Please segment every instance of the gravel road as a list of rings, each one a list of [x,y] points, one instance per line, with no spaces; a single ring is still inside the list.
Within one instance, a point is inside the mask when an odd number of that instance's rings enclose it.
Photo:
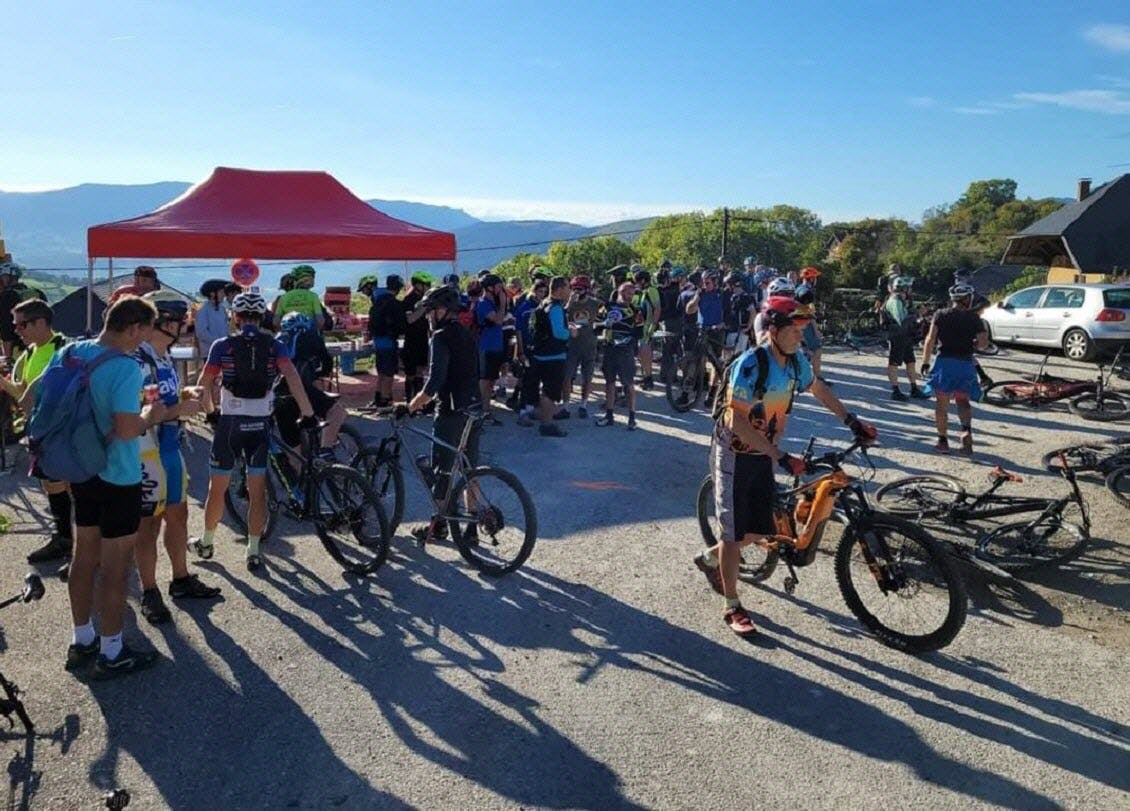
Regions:
[[[1,667],[21,687],[39,730],[32,740],[6,733],[13,808],[93,808],[112,786],[130,790],[133,808],[745,808],[920,807],[1130,808],[1130,684],[1125,677],[1130,641],[1127,514],[1095,481],[1084,484],[1093,513],[1095,541],[1082,558],[1024,581],[992,581],[968,571],[971,602],[968,623],[950,648],[919,658],[878,645],[845,608],[826,555],[802,572],[795,595],[784,594],[781,571],[762,587],[742,586],[762,631],[752,643],[737,639],[721,624],[720,601],[689,561],[700,545],[693,513],[694,490],[706,468],[707,416],[672,414],[661,395],[643,397],[640,432],[570,421],[567,439],[543,438],[506,420],[483,439],[488,460],[518,472],[536,498],[541,534],[532,558],[519,573],[494,581],[479,577],[447,545],[420,550],[403,533],[388,564],[368,580],[345,578],[310,533],[285,519],[262,576],[246,573],[234,534],[221,529],[216,558],[193,567],[224,590],[223,602],[174,610],[174,623],[153,629],[134,611],[126,626],[165,657],[153,671],[116,682],[89,685],[64,673],[61,663],[70,628],[65,588],[52,578],[43,601],[4,610]],[[1061,493],[1065,483],[1040,469],[1041,453],[1071,441],[1112,435],[1114,428],[1081,422],[1060,407],[1038,412],[978,408],[976,458],[934,455],[931,404],[890,402],[880,356],[828,353],[826,374],[852,409],[879,425],[878,483],[918,470],[951,472],[976,488],[996,463],[1027,477],[1017,492]],[[0,561],[0,581],[15,590],[25,570],[24,554],[41,540],[46,502],[26,478],[14,474],[0,481],[3,512],[12,522]],[[801,397],[788,430],[795,449],[812,434],[843,443],[849,435],[809,397]],[[192,453],[192,530],[200,529],[207,447],[201,438]],[[1011,350],[985,364],[994,377],[1030,369],[1038,356]],[[406,524],[424,516],[421,493],[412,491]],[[363,419],[367,432],[381,434],[381,424]]]

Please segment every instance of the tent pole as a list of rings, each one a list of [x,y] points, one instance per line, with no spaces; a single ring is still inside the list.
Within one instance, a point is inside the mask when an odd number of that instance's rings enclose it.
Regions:
[[[94,261],[94,257],[88,257],[88,273],[87,300],[86,329],[88,335],[92,332],[93,310]]]
[[[114,275],[113,270],[113,259],[111,256],[108,261],[108,281],[110,284],[111,293],[112,291],[112,284]]]

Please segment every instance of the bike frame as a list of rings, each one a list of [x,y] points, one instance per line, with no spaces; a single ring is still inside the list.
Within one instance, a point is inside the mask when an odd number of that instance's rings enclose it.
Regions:
[[[959,501],[937,516],[958,523],[966,523],[1038,511],[1038,515],[1028,526],[1036,526],[1046,519],[1060,515],[1068,504],[1075,503],[1079,505],[1085,529],[1090,530],[1089,512],[1073,471],[1066,467],[1061,472],[1073,491],[1070,495],[1057,499],[1001,495],[995,493],[1008,479],[1003,477],[995,479],[987,490],[976,496],[963,495]]]
[[[406,432],[421,437],[433,445],[437,445],[453,452],[454,457],[451,470],[447,472],[447,484],[441,499],[437,499],[432,488],[434,483],[428,481],[416,464],[408,465],[426,491],[437,513],[441,512],[451,493],[453,485],[468,470],[473,468],[465,452],[470,435],[476,423],[482,421],[482,416],[469,413],[461,412],[467,418],[457,447],[427,432],[406,424],[403,417],[394,417],[391,421],[392,435],[382,439],[378,449],[381,455],[388,454],[399,464],[403,443],[402,434]]]

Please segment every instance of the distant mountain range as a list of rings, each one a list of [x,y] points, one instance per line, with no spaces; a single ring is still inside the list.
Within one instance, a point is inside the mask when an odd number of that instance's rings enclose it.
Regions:
[[[142,185],[85,184],[65,189],[41,192],[0,192],[0,231],[16,261],[32,269],[50,269],[53,274],[70,280],[86,278],[86,229],[92,225],[138,216],[153,210],[181,195],[191,185],[183,182],[162,182]],[[628,231],[619,238],[631,242],[652,219],[635,220],[590,227],[565,222],[543,221],[482,221],[460,209],[401,200],[368,200],[368,204],[393,217],[427,227],[454,232],[456,236],[459,271],[468,272],[492,266],[521,252],[543,253],[552,241]],[[362,272],[403,270],[404,263],[319,262],[318,288],[329,285],[352,285]],[[162,278],[180,289],[193,291],[207,275],[227,275],[212,263],[213,272],[183,269],[162,271]],[[287,267],[264,263],[263,287],[271,288]],[[448,263],[409,263],[409,269],[420,267],[439,274],[449,269]],[[124,261],[115,273],[128,273],[128,263]],[[104,261],[98,275],[106,273]]]

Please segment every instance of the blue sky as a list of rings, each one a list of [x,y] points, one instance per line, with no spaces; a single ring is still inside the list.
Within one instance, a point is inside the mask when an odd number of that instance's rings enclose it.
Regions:
[[[1129,170],[1130,144],[1130,9],[1123,3],[612,3],[487,2],[335,3],[22,3],[0,0],[4,57],[0,96],[0,189],[55,188],[85,182],[132,183],[203,179],[215,165],[327,169],[360,195],[453,204],[485,218],[548,217],[591,223],[666,211],[786,202],[812,209],[827,219],[898,215],[917,220],[926,207],[956,199],[972,179],[1012,177],[1026,196],[1070,196],[1080,175],[1100,181]]]

